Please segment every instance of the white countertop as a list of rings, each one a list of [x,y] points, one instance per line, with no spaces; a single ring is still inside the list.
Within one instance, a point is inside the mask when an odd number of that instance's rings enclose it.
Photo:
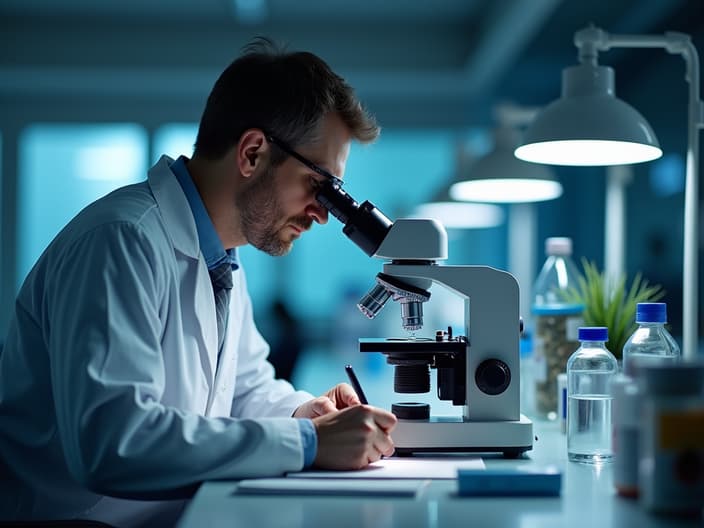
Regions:
[[[507,460],[499,456],[483,456],[487,468],[513,468],[523,465],[555,465],[563,471],[561,496],[555,498],[495,497],[458,497],[456,480],[434,480],[425,492],[414,498],[265,496],[235,495],[236,482],[207,482],[202,485],[178,524],[179,528],[226,527],[268,528],[363,527],[375,528],[510,527],[522,528],[577,527],[619,528],[680,527],[704,526],[704,520],[686,520],[669,517],[659,517],[645,512],[636,500],[621,498],[615,494],[612,482],[612,466],[608,464],[600,467],[567,462],[566,437],[560,433],[556,423],[538,422],[533,427],[538,438],[533,449],[523,459]]]

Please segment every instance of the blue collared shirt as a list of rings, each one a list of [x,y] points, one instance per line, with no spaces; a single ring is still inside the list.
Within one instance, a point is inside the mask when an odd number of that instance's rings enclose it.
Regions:
[[[200,249],[205,259],[208,269],[212,269],[226,261],[230,262],[234,271],[239,268],[238,256],[236,248],[225,250],[205,207],[196,187],[187,169],[185,156],[181,156],[170,165],[170,167],[182,188],[193,214],[199,239]],[[314,461],[317,451],[317,436],[312,420],[308,419],[298,419],[304,453],[304,467],[309,467]]]
[[[205,207],[196,187],[186,167],[186,158],[182,156],[172,163],[171,168],[182,188],[189,204],[194,218],[199,239],[200,249],[205,259],[208,269],[213,269],[229,259],[234,271],[239,268],[238,257],[236,248],[225,250]]]

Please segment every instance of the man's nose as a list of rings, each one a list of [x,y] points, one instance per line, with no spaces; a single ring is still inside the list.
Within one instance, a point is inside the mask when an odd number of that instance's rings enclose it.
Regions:
[[[324,207],[317,201],[315,201],[306,207],[305,214],[313,220],[319,224],[326,224],[328,220],[328,210]]]

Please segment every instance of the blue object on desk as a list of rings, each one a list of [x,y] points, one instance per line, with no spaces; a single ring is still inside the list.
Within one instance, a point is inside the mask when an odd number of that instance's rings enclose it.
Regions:
[[[529,468],[525,469],[509,469],[505,470],[499,469],[476,470],[458,469],[458,495],[464,496],[559,496],[561,487],[561,472],[555,468],[546,468],[542,469]]]

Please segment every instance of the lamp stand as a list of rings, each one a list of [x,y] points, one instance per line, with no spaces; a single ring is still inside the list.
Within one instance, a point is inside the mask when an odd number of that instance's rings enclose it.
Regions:
[[[632,182],[633,170],[632,165],[615,165],[607,167],[607,179],[605,217],[605,231],[604,235],[605,245],[605,270],[607,275],[613,282],[624,276],[625,268],[625,222],[626,210],[625,187]]]
[[[615,48],[663,48],[669,53],[682,55],[686,68],[685,79],[689,84],[688,113],[688,134],[686,160],[685,189],[683,274],[683,355],[685,359],[694,359],[698,353],[698,185],[699,151],[698,137],[699,129],[704,126],[704,113],[699,94],[699,60],[697,51],[689,35],[676,32],[667,32],[663,35],[612,35],[598,28],[591,26],[575,33],[574,42],[579,49],[580,61],[593,61],[599,51],[605,51]]]

